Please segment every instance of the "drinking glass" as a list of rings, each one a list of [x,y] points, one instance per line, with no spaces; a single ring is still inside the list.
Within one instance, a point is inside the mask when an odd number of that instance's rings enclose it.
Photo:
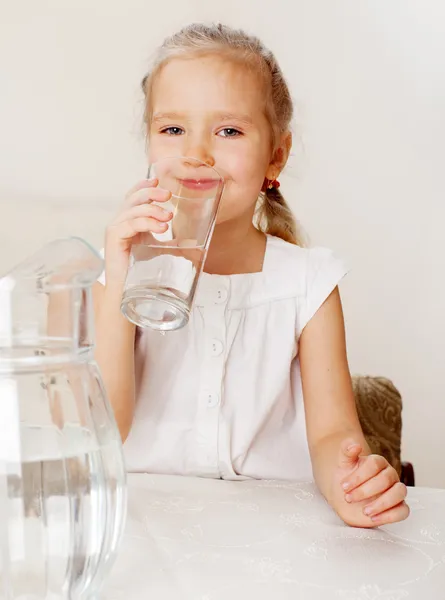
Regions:
[[[182,157],[170,157],[155,162],[149,167],[148,178],[157,180],[158,187],[171,192],[170,200],[159,205],[173,213],[173,217],[168,223],[168,229],[162,233],[146,233],[139,237],[143,242],[133,245],[131,258],[120,309],[130,321],[141,327],[148,327],[162,332],[181,328],[188,322],[199,278],[203,267],[215,224],[224,186],[224,180],[214,168],[196,158]]]

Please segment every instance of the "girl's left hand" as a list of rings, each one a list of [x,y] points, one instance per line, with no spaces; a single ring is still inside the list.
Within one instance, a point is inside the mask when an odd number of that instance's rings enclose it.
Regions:
[[[407,488],[399,479],[397,472],[384,457],[377,455],[360,456],[364,449],[353,440],[345,440],[341,446],[334,484],[335,490],[334,497],[338,506],[333,506],[341,518],[351,526],[368,528],[401,521],[406,519],[409,515],[409,508],[405,501],[407,494]]]

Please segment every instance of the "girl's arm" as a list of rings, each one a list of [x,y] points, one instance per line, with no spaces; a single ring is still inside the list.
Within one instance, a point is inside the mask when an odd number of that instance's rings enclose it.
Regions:
[[[148,234],[165,232],[173,214],[152,202],[165,202],[170,199],[171,193],[157,187],[157,180],[143,180],[131,189],[127,195],[123,207],[114,221],[107,229],[105,248],[105,273],[104,286],[97,282],[93,289],[93,293],[96,333],[96,344],[95,357],[101,371],[104,383],[123,442],[127,437],[131,428],[135,407],[135,364],[134,360],[135,340],[135,327],[121,313],[120,308],[132,247],[142,243]]]
[[[120,306],[122,295],[122,286],[104,285],[96,283],[93,289],[95,316],[96,340],[95,358],[99,366],[106,391],[123,441],[127,438],[132,424],[135,405],[135,377],[134,360],[135,326],[128,321],[120,312]]]
[[[309,447],[315,480],[321,492],[347,524],[363,527],[371,527],[382,522],[392,522],[402,520],[408,516],[408,508],[404,502],[406,487],[400,483],[397,473],[383,457],[372,455],[364,437],[358,418],[347,359],[344,322],[339,292],[337,287],[302,331],[299,342],[299,352]],[[369,507],[371,514],[364,513]]]

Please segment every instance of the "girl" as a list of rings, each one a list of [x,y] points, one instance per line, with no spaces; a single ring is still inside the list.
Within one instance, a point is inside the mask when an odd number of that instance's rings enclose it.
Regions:
[[[127,195],[123,209],[106,233],[104,285],[96,284],[95,301],[98,361],[123,441],[128,470],[236,479],[253,478],[300,479],[314,476],[317,486],[340,517],[351,526],[369,527],[399,521],[407,518],[406,487],[400,483],[396,472],[382,456],[371,455],[358,421],[346,354],[343,316],[337,284],[345,274],[344,265],[325,250],[300,248],[296,223],[278,188],[278,178],[287,161],[292,143],[290,128],[293,109],[289,90],[274,56],[257,39],[224,26],[190,25],[164,42],[152,71],[142,80],[146,103],[145,118],[151,162],[167,156],[184,155],[200,159],[224,173],[226,181],[222,204],[188,327],[164,336],[146,329],[139,331],[120,314],[120,305],[131,248],[141,233],[165,231],[172,215],[151,201],[164,202],[170,195],[153,181],[142,180]],[[258,219],[253,219],[259,201]]]

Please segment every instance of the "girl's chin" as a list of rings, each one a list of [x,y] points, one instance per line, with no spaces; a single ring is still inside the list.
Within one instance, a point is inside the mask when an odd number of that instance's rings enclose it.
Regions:
[[[216,226],[224,225],[234,221],[235,219],[236,221],[237,216],[224,214],[221,214],[217,216],[216,222]]]

